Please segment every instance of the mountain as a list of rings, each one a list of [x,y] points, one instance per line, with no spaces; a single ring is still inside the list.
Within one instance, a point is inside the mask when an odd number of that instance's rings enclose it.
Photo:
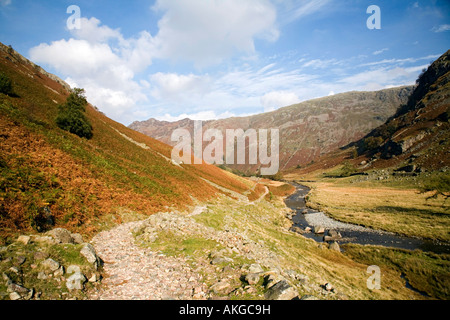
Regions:
[[[373,130],[361,139],[339,150],[328,154],[319,159],[312,165],[300,171],[307,172],[329,169],[347,160],[360,171],[389,168],[395,170],[416,173],[424,171],[447,171],[450,166],[450,158],[448,153],[450,149],[450,126],[449,122],[450,114],[450,49],[433,63],[419,76],[414,90],[405,104],[400,107],[397,112],[383,124]]]
[[[58,127],[57,121],[69,100],[74,101],[73,90],[63,81],[25,58],[10,47],[0,44],[0,215],[0,235],[2,239],[19,231],[42,231],[47,228],[59,226],[92,234],[110,221],[121,220],[121,212],[139,212],[146,215],[165,210],[177,210],[189,207],[223,193],[252,197],[256,197],[265,190],[256,187],[256,183],[248,181],[213,166],[204,164],[193,166],[175,164],[170,160],[172,147],[128,128],[110,119],[89,104],[75,116],[77,123],[83,122],[91,131],[90,139],[82,138]]]
[[[223,132],[227,129],[256,129],[254,130],[276,128],[280,130],[280,169],[283,170],[298,166],[303,166],[323,155],[346,145],[361,138],[383,123],[396,112],[399,107],[406,103],[413,89],[412,85],[373,92],[350,92],[313,100],[290,106],[271,112],[247,117],[233,118],[203,122],[203,131],[213,128]],[[168,122],[151,119],[147,121],[133,123],[128,127],[168,144],[175,145],[171,140],[171,134],[176,129],[183,128],[193,132],[194,121],[186,119],[175,122]],[[234,165],[228,166],[241,171],[256,172],[262,165]]]

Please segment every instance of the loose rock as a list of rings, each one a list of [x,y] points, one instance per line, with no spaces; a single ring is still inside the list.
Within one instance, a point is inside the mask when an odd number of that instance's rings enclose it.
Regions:
[[[297,291],[286,281],[284,280],[279,282],[272,287],[266,292],[265,297],[268,300],[291,300],[298,296],[298,295]]]
[[[74,242],[70,232],[68,230],[61,228],[56,228],[46,233],[54,239],[59,243],[71,243],[73,244]]]

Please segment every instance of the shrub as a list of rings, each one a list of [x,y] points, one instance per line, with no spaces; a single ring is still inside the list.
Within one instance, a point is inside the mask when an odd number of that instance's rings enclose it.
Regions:
[[[366,151],[373,151],[377,149],[381,146],[384,141],[383,138],[378,136],[379,137],[369,137],[365,139],[364,140],[363,145],[363,149]]]
[[[12,95],[13,93],[12,87],[12,83],[11,81],[5,74],[1,73],[0,74],[0,93],[2,93],[8,95]]]
[[[84,89],[75,88],[67,99],[64,105],[59,106],[59,112],[58,116],[56,120],[57,125],[62,129],[78,136],[82,138],[91,139],[93,136],[93,130],[91,125],[88,120],[84,114],[87,103],[87,101],[84,95]]]

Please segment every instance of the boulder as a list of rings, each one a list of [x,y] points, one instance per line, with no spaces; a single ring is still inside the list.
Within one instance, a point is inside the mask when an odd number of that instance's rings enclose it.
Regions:
[[[339,252],[341,251],[340,248],[339,244],[336,242],[332,242],[329,247],[330,250],[338,251]]]
[[[329,230],[328,232],[328,236],[335,238],[340,238],[342,237],[340,233],[338,231],[334,230]]]
[[[80,251],[80,254],[84,256],[88,262],[92,264],[96,269],[100,266],[100,260],[97,255],[93,246],[92,245],[87,243],[83,247]]]
[[[264,272],[264,271],[260,264],[251,264],[249,267],[249,273],[260,273]]]
[[[75,244],[80,244],[84,243],[82,235],[77,233],[73,233],[72,235],[71,233],[71,236]]]
[[[20,242],[24,244],[25,245],[26,245],[30,242],[31,238],[30,236],[22,235],[17,238],[17,242]]]
[[[84,283],[88,282],[87,281],[86,277],[80,272],[75,272],[74,274],[69,277],[66,281],[66,287],[70,290],[83,290],[84,288]]]
[[[268,300],[291,300],[297,297],[299,295],[298,294],[295,288],[290,285],[287,281],[283,280],[282,280],[270,288],[265,294],[265,298]]]
[[[60,264],[56,261],[50,258],[47,259],[40,263],[45,269],[50,271],[53,272],[54,272],[60,268]]]
[[[325,233],[325,228],[321,226],[315,226],[314,229],[314,233],[317,234],[321,234]]]
[[[222,280],[211,286],[210,291],[211,291],[216,294],[228,294],[229,288],[230,288],[230,284],[226,281],[224,280]]]
[[[61,228],[57,228],[47,232],[47,235],[51,236],[57,243],[69,243],[73,244],[74,242],[73,238],[72,238],[71,234],[68,230]]]
[[[20,300],[22,297],[16,292],[11,292],[9,296],[10,300],[14,301],[16,300]]]

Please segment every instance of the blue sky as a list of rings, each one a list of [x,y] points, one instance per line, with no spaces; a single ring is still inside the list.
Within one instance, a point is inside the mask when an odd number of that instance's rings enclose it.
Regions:
[[[438,1],[395,0],[389,1],[367,0],[162,0],[97,1],[0,0],[0,40],[72,85],[85,88],[89,101],[111,118],[127,125],[133,121],[154,118],[162,120],[176,120],[188,117],[201,120],[253,114],[269,111],[305,100],[350,91],[376,90],[396,86],[413,84],[422,70],[450,48],[450,2],[446,0]],[[366,22],[371,15],[366,12],[370,5],[377,5],[381,11],[381,29],[368,29]],[[68,30],[67,21],[72,15],[66,12],[70,5],[78,6],[81,12],[80,29]]]

